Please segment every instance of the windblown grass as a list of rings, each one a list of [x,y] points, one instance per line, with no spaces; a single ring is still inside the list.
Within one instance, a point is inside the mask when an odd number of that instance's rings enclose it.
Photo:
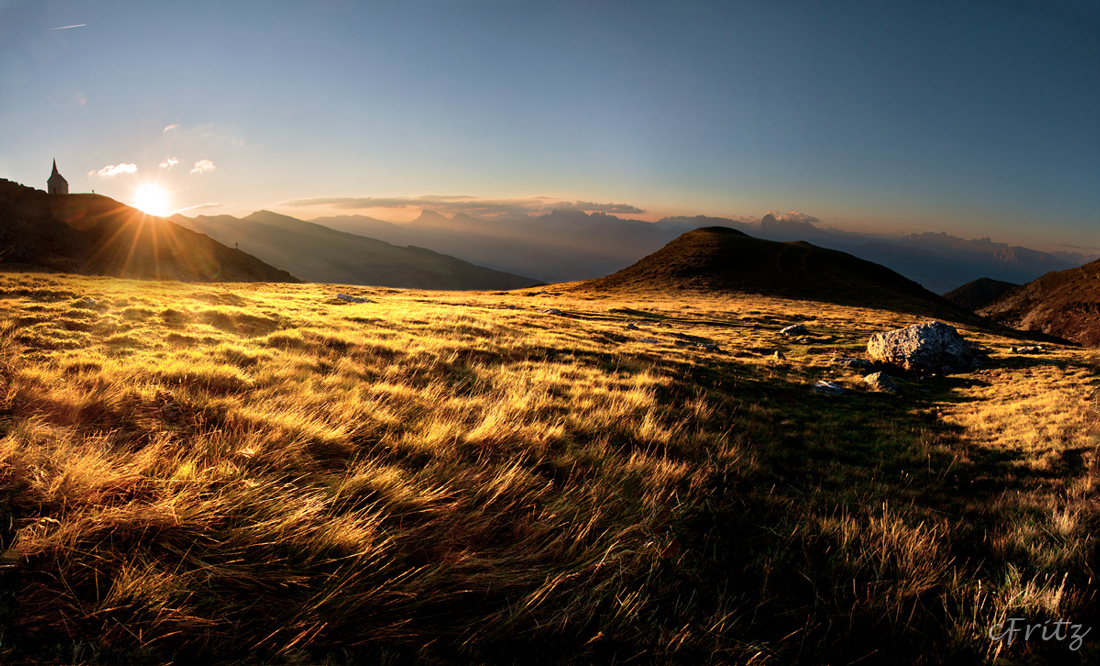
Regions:
[[[981,373],[901,381],[901,397],[869,392],[857,371],[830,365],[833,354],[859,354],[870,333],[917,321],[890,312],[756,297],[635,302],[528,292],[477,295],[344,287],[375,302],[347,305],[326,285],[195,285],[32,274],[0,274],[0,591],[0,660],[37,662],[512,663],[979,663],[995,658],[1097,658],[1092,635],[1076,653],[1057,641],[990,641],[989,628],[1012,617],[1096,625],[1097,442],[1085,401],[1096,380],[1094,351],[1055,347],[1039,357],[1008,353],[1016,341],[962,325],[964,334],[990,351]],[[807,389],[822,378],[851,389],[840,398],[811,394]],[[813,336],[802,343],[787,340],[778,329],[804,322]],[[717,343],[717,353],[690,343]]]

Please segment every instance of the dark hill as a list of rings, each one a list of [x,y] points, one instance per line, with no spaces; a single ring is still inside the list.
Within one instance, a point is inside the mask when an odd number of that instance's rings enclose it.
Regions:
[[[944,298],[960,307],[975,312],[996,300],[1011,289],[1018,288],[1018,284],[986,278],[979,278],[944,294]]]
[[[53,195],[0,178],[0,264],[22,267],[35,267],[65,272],[142,279],[171,279],[185,281],[298,282],[297,278],[250,255],[227,247],[206,236],[184,228],[168,220],[150,215],[104,196],[91,194]]]
[[[630,266],[607,277],[580,283],[575,289],[602,291],[693,291],[750,293],[802,300],[814,300],[847,305],[887,309],[963,321],[977,319],[974,315],[964,311],[914,282],[884,267],[838,251],[824,249],[805,242],[777,242],[754,238],[734,229],[722,227],[705,227],[683,234],[658,251]]]
[[[497,290],[527,287],[541,283],[536,280],[475,265],[448,255],[417,247],[399,247],[386,242],[332,229],[322,225],[267,211],[260,211],[242,218],[226,216],[173,217],[181,224],[230,244],[238,243],[240,247],[270,263],[287,269],[311,282],[445,290]]]
[[[1017,289],[1008,292],[977,312],[982,315],[1007,326],[1028,331],[1037,331],[1074,341],[1087,346],[1100,345],[1100,259],[1079,267],[1049,273]]]

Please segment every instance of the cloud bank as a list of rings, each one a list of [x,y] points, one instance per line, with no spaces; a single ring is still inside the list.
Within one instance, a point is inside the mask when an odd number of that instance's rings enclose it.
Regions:
[[[89,176],[109,177],[125,173],[135,173],[138,167],[132,163],[121,163],[116,165],[109,165],[97,170],[88,172]]]
[[[579,201],[566,201],[543,196],[509,199],[487,199],[464,195],[426,195],[415,197],[336,197],[301,199],[282,202],[283,206],[296,207],[326,206],[341,210],[372,209],[423,209],[447,215],[463,214],[492,217],[520,215],[524,216],[545,214],[555,209],[567,209],[615,214],[638,214],[646,212],[638,207],[623,203],[598,203]]]
[[[216,165],[211,161],[207,159],[202,159],[195,163],[194,168],[189,172],[201,174],[217,169]]]
[[[200,204],[191,206],[175,210],[172,214],[176,214],[202,209],[216,208],[225,206],[225,203],[215,202],[207,202]]]
[[[820,219],[813,216],[802,213],[798,211],[792,211],[785,213],[781,213],[777,211],[769,211],[765,214],[771,214],[779,221],[784,221],[803,222],[813,224],[819,224],[823,222]]]

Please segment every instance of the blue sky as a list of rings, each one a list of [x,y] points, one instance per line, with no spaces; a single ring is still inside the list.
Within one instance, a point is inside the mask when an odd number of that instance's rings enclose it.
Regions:
[[[834,226],[899,231],[937,231],[1042,246],[1100,244],[1100,5],[1094,2],[880,2],[876,1],[646,2],[28,2],[0,0],[0,176],[42,188],[54,157],[74,192],[93,190],[130,203],[138,186],[155,181],[168,193],[173,211],[238,214],[266,207],[304,218],[358,212],[387,219],[410,219],[424,206],[448,214],[461,210],[538,212],[559,202],[611,203],[643,220],[674,214],[760,217],[768,210],[799,210]],[[302,202],[345,200],[343,209]]]

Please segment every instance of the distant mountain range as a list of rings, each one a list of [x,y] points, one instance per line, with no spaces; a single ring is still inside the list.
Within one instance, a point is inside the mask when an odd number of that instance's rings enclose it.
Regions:
[[[143,279],[171,279],[185,281],[238,281],[299,282],[297,278],[252,256],[162,218],[154,217],[104,196],[92,194],[53,195],[0,178],[0,263],[12,267],[41,268],[72,273]]]
[[[550,283],[590,279],[610,274],[655,251],[684,232],[704,226],[721,226],[740,230],[767,240],[806,240],[820,247],[838,250],[887,266],[939,294],[981,277],[1016,283],[1024,283],[1048,272],[1069,269],[1097,257],[1080,253],[1049,253],[983,239],[967,240],[939,232],[898,236],[851,232],[820,228],[810,216],[768,216],[753,222],[713,217],[668,217],[654,223],[574,210],[557,210],[539,217],[483,219],[461,214],[449,218],[427,210],[411,223],[396,224],[360,215],[315,218],[314,223],[399,245],[415,245],[447,253],[474,263],[507,272],[526,274]]]
[[[664,247],[612,275],[571,286],[572,290],[623,293],[675,293],[680,291],[749,293],[801,300],[812,300],[862,307],[878,308],[961,321],[978,320],[975,316],[886,267],[838,251],[821,248],[806,242],[782,242],[759,239],[727,227],[705,227],[682,234]]]
[[[199,216],[191,219],[177,214],[172,219],[182,225],[215,238],[229,245],[235,245],[269,263],[282,267],[311,282],[444,290],[508,290],[540,284],[538,280],[487,268],[421,247],[399,247],[384,241],[335,230],[323,225],[265,211],[260,211],[242,218],[227,216]]]

